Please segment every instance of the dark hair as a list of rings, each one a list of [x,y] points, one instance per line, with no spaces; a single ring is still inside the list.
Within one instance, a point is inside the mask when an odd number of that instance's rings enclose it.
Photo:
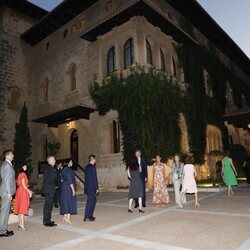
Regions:
[[[19,167],[18,171],[19,173],[26,172],[23,168],[23,166],[27,166],[27,167],[29,166],[25,163],[24,163]]]
[[[6,149],[3,153],[3,159],[5,160],[7,155],[10,155],[8,154],[13,153],[13,151],[9,149],[7,151]]]
[[[91,160],[91,158],[94,158],[95,160],[96,156],[92,154],[93,155],[89,155],[88,159],[89,157],[89,163]]]
[[[192,156],[187,156],[185,159],[185,164],[193,164],[194,162],[194,160]]]
[[[134,171],[139,170],[139,166],[138,159],[135,157],[134,156],[129,167],[130,170]]]
[[[167,162],[169,160],[173,160],[175,159],[171,156],[167,158]]]
[[[74,164],[74,162],[72,158],[67,159],[65,160],[65,164],[68,165],[71,160]]]
[[[142,153],[141,149],[137,148],[135,151],[135,153],[138,152]]]
[[[229,157],[230,156],[230,152],[229,151],[225,151],[223,155],[225,156],[223,157]]]

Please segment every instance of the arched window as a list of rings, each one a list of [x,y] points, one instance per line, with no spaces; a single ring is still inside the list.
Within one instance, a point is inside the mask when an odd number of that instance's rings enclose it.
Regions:
[[[20,93],[19,89],[15,88],[13,88],[10,93],[9,104],[10,107],[13,108],[18,108],[19,106],[20,97]]]
[[[115,71],[115,63],[116,65],[115,58],[115,48],[114,46],[110,48],[107,55],[107,75],[109,75]]]
[[[133,39],[131,38],[128,40],[127,41],[124,46],[124,68],[126,69],[131,65],[134,63],[134,48]]]
[[[166,67],[165,69],[165,59],[164,54],[161,48],[160,50],[160,69],[163,71],[165,71]]]
[[[172,57],[172,73],[175,78],[177,75],[177,71],[175,59]]]
[[[43,83],[43,87],[42,85],[43,89],[43,102],[47,102],[48,101],[49,91],[49,79],[46,77],[45,76]]]
[[[76,74],[77,68],[75,64],[73,62],[69,67],[70,84],[70,90],[72,91],[76,89]]]
[[[149,40],[146,40],[146,44],[147,58],[147,63],[153,65],[152,54],[152,50],[149,42],[147,41]]]

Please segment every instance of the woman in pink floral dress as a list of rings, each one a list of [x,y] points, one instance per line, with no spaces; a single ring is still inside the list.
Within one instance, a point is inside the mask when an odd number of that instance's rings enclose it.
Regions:
[[[158,154],[156,157],[156,161],[153,166],[154,180],[154,186],[153,201],[154,205],[160,206],[158,205],[163,205],[163,206],[169,203],[170,203],[169,195],[167,189],[165,177],[165,172],[164,174],[165,169],[165,165],[161,162],[161,158]]]

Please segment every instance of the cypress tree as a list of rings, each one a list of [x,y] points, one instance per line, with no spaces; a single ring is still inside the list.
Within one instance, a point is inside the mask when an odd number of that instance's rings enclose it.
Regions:
[[[31,158],[30,160],[32,147],[31,144],[31,138],[29,129],[28,124],[28,110],[25,103],[24,103],[20,116],[19,121],[15,126],[16,130],[14,142],[15,168],[19,168],[22,164],[27,164],[28,166],[31,162]],[[31,170],[30,167],[29,170]]]

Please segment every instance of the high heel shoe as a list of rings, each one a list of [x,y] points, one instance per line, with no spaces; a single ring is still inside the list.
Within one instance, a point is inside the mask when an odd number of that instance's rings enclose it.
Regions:
[[[128,213],[132,213],[134,212],[130,209],[128,209]]]
[[[18,232],[19,230],[26,231],[27,231],[27,228],[23,227],[25,226],[19,225],[18,226]]]
[[[145,213],[145,211],[144,211],[140,209],[139,208],[139,213]]]

